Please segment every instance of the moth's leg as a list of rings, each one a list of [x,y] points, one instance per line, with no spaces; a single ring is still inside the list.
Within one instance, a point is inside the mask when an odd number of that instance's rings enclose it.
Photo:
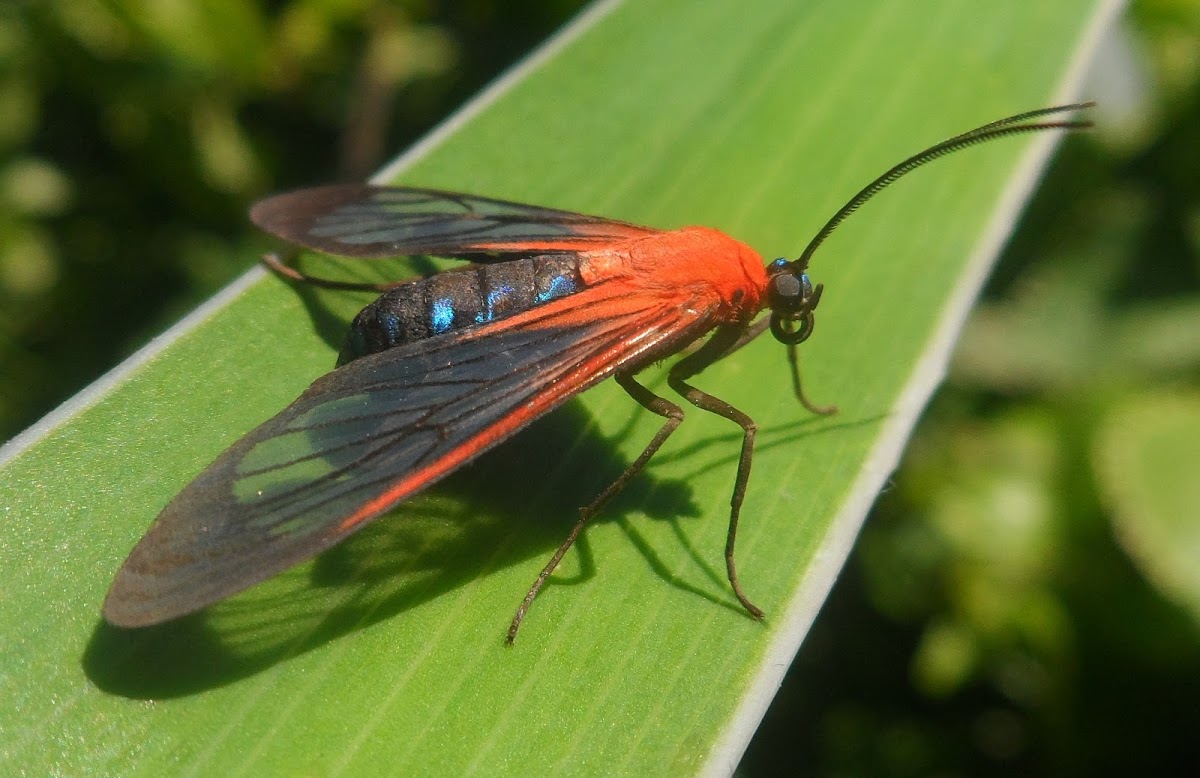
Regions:
[[[351,282],[334,280],[306,274],[288,264],[276,253],[263,254],[260,260],[265,266],[280,276],[299,282],[322,288],[342,290],[384,292],[409,282],[413,279],[408,279],[404,281],[374,284],[363,282]]]
[[[508,643],[512,644],[526,613],[546,581],[553,572],[565,554],[574,543],[588,522],[639,473],[683,420],[684,414],[679,406],[655,394],[637,382],[631,374],[618,373],[614,379],[631,397],[648,410],[665,418],[665,422],[637,459],[626,468],[624,472],[590,503],[581,509],[578,520],[566,538],[540,573],[515,614],[508,632]]]
[[[738,579],[734,557],[734,550],[739,517],[750,473],[757,426],[749,416],[722,400],[704,392],[687,383],[688,379],[698,374],[711,364],[741,347],[762,332],[765,327],[742,327],[728,325],[722,327],[698,350],[676,363],[668,373],[668,383],[678,393],[698,408],[730,419],[742,428],[743,439],[734,487],[731,498],[731,508],[725,553],[728,577],[736,596],[746,610],[755,618],[762,618],[764,612],[751,602],[742,589]]]

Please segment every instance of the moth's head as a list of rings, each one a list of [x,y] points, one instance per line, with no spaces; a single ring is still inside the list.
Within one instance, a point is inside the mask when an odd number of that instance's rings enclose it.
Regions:
[[[814,325],[814,311],[818,304],[823,290],[823,284],[813,285],[806,272],[807,261],[803,259],[791,261],[780,257],[768,265],[767,301],[771,311],[770,329],[775,338],[783,343],[791,345],[799,344],[809,337]]]

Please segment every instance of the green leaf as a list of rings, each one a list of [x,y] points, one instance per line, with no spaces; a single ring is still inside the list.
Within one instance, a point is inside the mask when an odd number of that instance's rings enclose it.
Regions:
[[[1200,395],[1182,392],[1174,394],[1145,394],[1128,397],[1107,413],[1095,443],[1096,479],[1110,508],[1118,540],[1127,553],[1162,594],[1188,610],[1196,620],[1200,618],[1200,522],[1200,444]]]
[[[97,616],[104,593],[119,563],[165,502],[229,444],[285,405],[332,364],[338,336],[362,298],[300,290],[256,272],[4,451],[0,493],[5,529],[0,549],[2,694],[0,772],[158,774],[564,773],[583,774],[730,772],[849,549],[857,528],[941,373],[955,332],[1054,138],[995,143],[940,162],[872,202],[817,254],[811,273],[827,287],[815,336],[802,347],[808,389],[817,401],[837,401],[840,415],[814,420],[793,401],[782,348],[765,338],[708,371],[696,383],[753,415],[762,430],[738,545],[742,584],[768,614],[764,624],[748,618],[730,592],[721,559],[739,435],[729,422],[695,411],[648,470],[588,531],[534,606],[513,649],[502,638],[518,601],[585,503],[645,446],[659,422],[606,384],[330,552],[201,614],[139,633],[110,629]],[[1075,97],[1076,78],[1115,2],[1071,0],[1049,3],[826,3],[645,0],[601,4],[404,159],[400,180],[586,211],[663,227],[695,223],[715,225],[772,256],[794,256],[830,214],[867,181],[912,151],[991,119]]]

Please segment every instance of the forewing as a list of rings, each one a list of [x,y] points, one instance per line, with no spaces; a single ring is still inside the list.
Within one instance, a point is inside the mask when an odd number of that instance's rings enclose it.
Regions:
[[[426,255],[469,258],[475,261],[487,261],[490,254],[503,259],[512,254],[528,255],[556,251],[581,251],[632,238],[654,234],[657,230],[593,216],[440,190],[348,184],[304,189],[269,197],[254,204],[249,215],[259,228],[290,242],[331,254],[363,258],[405,255]]]
[[[648,304],[636,296],[605,294],[601,287],[497,323],[424,340],[358,359],[317,380],[289,407],[238,441],[192,482],[165,508],[117,575],[103,609],[107,620],[121,626],[144,626],[192,612],[270,576],[325,549],[381,513],[507,437],[572,396],[617,371],[664,355],[707,330],[712,312],[693,300],[674,305]]]

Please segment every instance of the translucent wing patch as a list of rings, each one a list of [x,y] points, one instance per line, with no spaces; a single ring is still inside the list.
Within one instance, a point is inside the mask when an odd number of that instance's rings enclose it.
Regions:
[[[712,310],[695,301],[670,306],[593,290],[497,323],[409,344],[357,360],[317,380],[288,408],[239,440],[193,481],[164,510],[119,571],[104,605],[105,618],[120,626],[141,626],[161,622],[206,606],[312,556],[603,378],[682,345],[711,327]]]
[[[532,254],[559,251],[582,251],[618,241],[654,234],[659,230],[571,212],[439,190],[349,184],[312,188],[276,195],[257,202],[250,211],[251,220],[262,229],[292,243],[331,254],[363,258],[405,255],[462,256],[485,262],[480,254]]]

